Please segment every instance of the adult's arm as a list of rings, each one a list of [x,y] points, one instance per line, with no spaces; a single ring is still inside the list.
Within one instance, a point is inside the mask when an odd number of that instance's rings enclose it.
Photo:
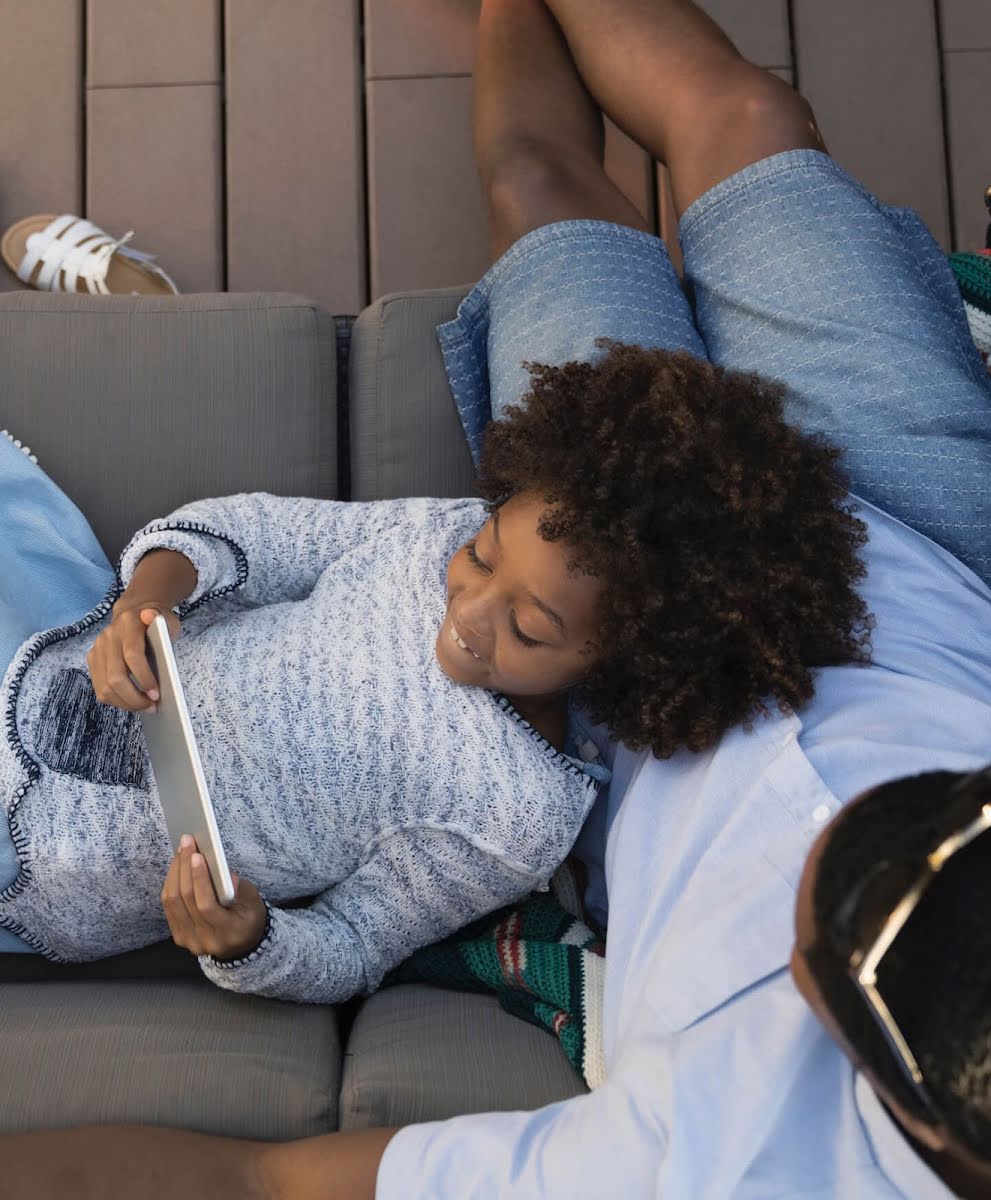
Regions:
[[[50,1197],[167,1197],[202,1194],[221,1200],[462,1200],[597,1200],[613,1196],[650,1200],[690,1196],[694,1200],[752,1200],[770,1195],[820,1200],[824,1195],[892,1200],[901,1195],[869,1143],[854,1096],[853,1070],[804,1005],[783,969],[762,980],[686,1028],[666,1034],[663,1015],[653,1009],[659,990],[649,984],[626,1009],[624,1035],[614,1053],[607,1082],[593,1092],[531,1112],[481,1113],[396,1129],[347,1132],[281,1144],[246,1142],[134,1127],[0,1137],[4,1177],[23,1186],[10,1194]]]
[[[5,1192],[38,1200],[134,1200],[173,1200],[177,1196],[208,1196],[212,1200],[373,1200],[380,1158],[395,1129],[349,1131],[286,1143],[263,1143],[160,1128],[133,1126],[101,1126],[0,1136]]]

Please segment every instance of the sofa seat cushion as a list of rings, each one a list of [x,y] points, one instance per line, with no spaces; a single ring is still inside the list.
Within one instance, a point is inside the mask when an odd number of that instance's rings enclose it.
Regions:
[[[398,1125],[433,1120],[471,1112],[531,1110],[587,1091],[553,1035],[504,1012],[495,997],[451,991],[415,984],[389,987],[373,995],[357,1013],[345,1051],[339,1115],[341,1129]]]
[[[202,980],[11,983],[0,988],[0,1133],[98,1123],[147,1123],[252,1139],[283,1140],[325,1133],[336,1126],[340,1057],[336,1012],[328,1007],[295,1005],[222,991]]]

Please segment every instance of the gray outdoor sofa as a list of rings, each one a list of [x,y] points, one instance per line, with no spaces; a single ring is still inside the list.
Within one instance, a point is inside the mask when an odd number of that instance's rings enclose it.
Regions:
[[[445,378],[433,327],[453,315],[464,288],[385,297],[352,321],[333,317],[303,296],[271,293],[199,294],[165,299],[12,293],[0,295],[0,425],[31,446],[40,463],[87,515],[113,563],[134,529],[194,498],[251,491],[363,500],[410,495],[473,495],[470,458]],[[403,985],[338,1008],[296,1005],[223,992],[201,978],[193,958],[168,942],[141,952],[84,966],[61,966],[30,955],[0,955],[0,1133],[88,1123],[143,1122],[276,1141],[344,1128],[399,1124],[491,1109],[531,1109],[585,1090],[553,1037],[504,1013],[493,998]]]

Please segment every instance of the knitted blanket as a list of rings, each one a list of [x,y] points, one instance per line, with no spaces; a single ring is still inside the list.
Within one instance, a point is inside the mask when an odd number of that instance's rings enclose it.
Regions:
[[[385,984],[419,982],[458,990],[495,994],[504,1010],[554,1034],[574,1067],[592,1089],[605,1079],[601,1014],[604,985],[604,936],[579,918],[578,887],[567,862],[553,876],[550,892],[535,892],[519,904],[505,907],[480,919],[441,942],[420,949],[386,977]]]
[[[959,286],[972,336],[985,361],[991,371],[991,249],[976,253],[956,253],[949,256],[949,261]]]

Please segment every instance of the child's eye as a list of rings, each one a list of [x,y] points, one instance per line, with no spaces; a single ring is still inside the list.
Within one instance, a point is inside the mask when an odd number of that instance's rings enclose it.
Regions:
[[[516,613],[511,612],[509,618],[510,628],[514,637],[525,646],[542,646],[543,642],[538,642],[524,634],[523,630],[516,624]],[[464,549],[468,555],[469,562],[488,575],[492,575],[492,569],[479,559],[479,552],[475,550],[475,540],[467,542]]]
[[[541,643],[526,636],[519,628],[514,615],[511,615],[510,621],[511,627],[516,637],[525,645],[530,647],[540,645]]]
[[[467,543],[466,548],[469,559],[475,566],[487,572],[489,568],[478,558],[476,550],[476,542],[473,540]]]

